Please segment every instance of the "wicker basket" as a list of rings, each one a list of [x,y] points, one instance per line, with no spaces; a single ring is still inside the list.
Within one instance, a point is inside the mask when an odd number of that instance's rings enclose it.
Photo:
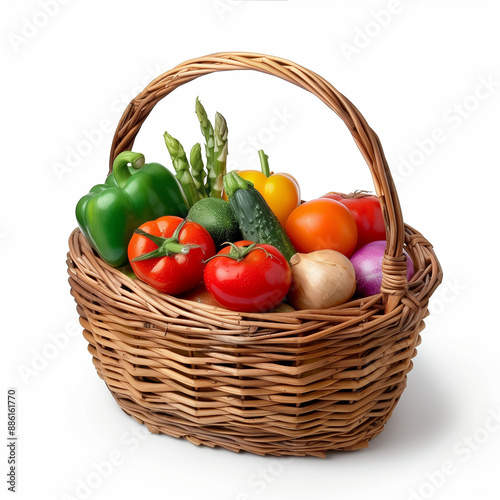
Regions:
[[[388,244],[383,264],[383,282],[380,294],[324,310],[304,310],[291,312],[239,313],[163,294],[107,265],[96,255],[78,229],[70,235],[68,264],[69,282],[96,370],[122,409],[153,432],[184,438],[198,445],[218,446],[235,451],[245,450],[260,455],[324,456],[328,450],[352,450],[366,447],[370,439],[381,432],[403,392],[424,324],[429,298],[442,280],[442,271],[431,245],[420,233],[403,222],[399,201],[379,140],[356,108],[330,84],[318,75],[292,62],[271,56],[248,53],[219,53],[185,62],[155,79],[129,104],[118,125],[111,148],[110,165],[119,152],[131,149],[140,127],[157,102],[181,85],[203,75],[218,71],[237,70],[255,70],[282,78],[316,95],[345,122],[370,169],[385,218]],[[415,267],[415,276],[407,283],[403,247],[411,254]]]

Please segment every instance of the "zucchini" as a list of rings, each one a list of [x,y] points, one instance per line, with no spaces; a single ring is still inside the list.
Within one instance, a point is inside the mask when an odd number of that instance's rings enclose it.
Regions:
[[[243,238],[255,242],[269,244],[277,248],[284,256],[289,261],[293,255],[297,252],[280,222],[260,193],[256,190],[251,182],[244,179],[235,172],[232,171],[225,175],[223,179],[224,189],[229,201],[232,210],[238,223]]]

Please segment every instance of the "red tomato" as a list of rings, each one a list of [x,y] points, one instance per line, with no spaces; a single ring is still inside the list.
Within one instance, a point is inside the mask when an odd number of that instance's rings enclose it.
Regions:
[[[285,227],[287,233],[297,251],[301,253],[307,253],[322,249],[333,249],[350,258],[355,249],[357,240],[357,228],[354,218],[348,209],[340,202],[325,198],[320,198],[303,203],[290,214]]]
[[[263,312],[273,308],[285,298],[291,283],[291,270],[287,261],[280,251],[271,245],[254,243],[245,239],[225,247],[212,259],[207,263],[204,273],[204,280],[206,287],[219,304],[229,309],[244,312]]]
[[[162,292],[174,295],[182,293],[194,287],[203,281],[204,261],[215,254],[215,246],[212,238],[206,229],[199,224],[191,221],[186,222],[182,218],[174,216],[165,216],[153,221],[147,222],[139,227],[140,234],[134,233],[128,247],[128,256],[132,267],[138,278]]]
[[[358,241],[356,246],[356,250],[371,242],[386,239],[386,235],[385,224],[378,198],[373,195],[368,195],[362,192],[356,192],[348,195],[344,195],[337,193],[329,193],[321,197],[332,199],[338,201],[347,207],[355,219],[358,231]]]

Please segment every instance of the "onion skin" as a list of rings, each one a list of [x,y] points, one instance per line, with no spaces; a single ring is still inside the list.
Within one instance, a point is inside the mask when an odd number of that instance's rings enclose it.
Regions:
[[[378,294],[380,291],[382,280],[382,262],[387,244],[385,240],[379,240],[367,244],[358,250],[351,258],[351,262],[354,267],[356,275],[356,294],[360,297],[365,297]],[[407,261],[407,278],[409,281],[414,274],[414,264],[409,254],[404,249],[403,251]]]
[[[286,299],[295,309],[324,309],[347,302],[354,294],[356,287],[355,269],[349,259],[339,252],[329,249],[325,249],[306,253],[297,253],[291,258],[290,263],[292,274],[292,283]]]

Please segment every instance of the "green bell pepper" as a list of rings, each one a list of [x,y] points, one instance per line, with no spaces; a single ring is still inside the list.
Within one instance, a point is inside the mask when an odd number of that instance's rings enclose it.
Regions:
[[[124,151],[117,156],[113,165],[113,171],[109,174],[104,183],[94,186],[89,193],[80,199],[76,207],[76,217],[80,228],[90,244],[96,250],[103,260],[112,266],[119,267],[128,263],[127,251],[129,242],[135,229],[145,222],[167,215],[186,217],[188,210],[186,198],[176,178],[168,169],[157,163],[144,164],[145,160],[143,154]]]

